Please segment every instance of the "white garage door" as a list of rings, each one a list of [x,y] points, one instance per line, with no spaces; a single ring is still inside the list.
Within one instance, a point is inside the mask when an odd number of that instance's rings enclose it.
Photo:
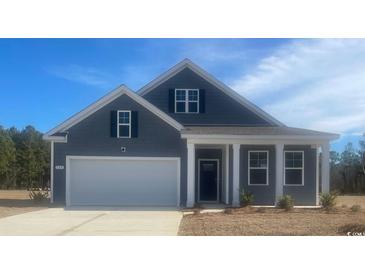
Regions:
[[[95,157],[67,156],[66,177],[66,202],[67,206],[80,205],[126,206],[178,206],[179,194],[178,188],[180,175],[178,158],[146,158],[124,157]]]

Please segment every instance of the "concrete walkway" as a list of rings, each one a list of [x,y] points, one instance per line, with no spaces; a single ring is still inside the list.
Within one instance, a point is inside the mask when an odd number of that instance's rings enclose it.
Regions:
[[[0,235],[101,235],[177,235],[180,222],[183,214],[175,209],[158,208],[156,209],[130,208],[113,208],[103,209],[81,208],[68,209],[58,208],[51,208],[47,209],[21,214],[0,219]]]

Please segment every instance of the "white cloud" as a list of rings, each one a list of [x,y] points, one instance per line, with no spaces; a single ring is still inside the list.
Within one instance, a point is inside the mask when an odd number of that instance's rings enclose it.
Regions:
[[[98,69],[91,67],[87,67],[76,65],[69,65],[62,67],[54,67],[47,69],[49,73],[58,77],[71,81],[77,82],[88,85],[101,87],[106,88],[110,87],[112,80],[112,76]]]
[[[238,92],[252,100],[278,119],[288,125],[338,133],[353,134],[365,131],[365,39],[319,39],[315,40],[303,40],[295,41],[278,49],[274,53],[260,61],[252,73],[244,75],[233,82],[231,86]]]

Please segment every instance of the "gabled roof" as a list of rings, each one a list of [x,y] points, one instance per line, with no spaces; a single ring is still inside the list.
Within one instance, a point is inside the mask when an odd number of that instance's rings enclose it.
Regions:
[[[182,125],[165,113],[134,92],[124,85],[121,85],[97,101],[71,117],[59,125],[44,134],[43,138],[46,140],[62,141],[60,140],[66,138],[62,136],[51,136],[63,132],[64,132],[70,128],[83,120],[120,96],[124,94],[128,96],[135,101],[169,124],[175,128],[180,131],[183,127]]]
[[[197,65],[188,59],[184,59],[184,60],[177,64],[155,79],[150,82],[139,90],[136,92],[142,96],[145,95],[158,86],[186,68],[188,68],[226,94],[234,99],[242,105],[257,115],[270,123],[274,125],[281,126],[285,125],[279,121],[248,100],[220,81]]]
[[[258,139],[262,137],[277,139],[275,138],[294,139],[300,138],[303,139],[309,139],[334,140],[339,138],[339,135],[331,133],[291,127],[283,126],[285,127],[228,127],[230,126],[222,127],[208,127],[193,126],[189,127],[186,127],[180,131],[183,138],[190,137],[204,137],[215,138],[225,136],[237,137],[246,136],[252,138]]]

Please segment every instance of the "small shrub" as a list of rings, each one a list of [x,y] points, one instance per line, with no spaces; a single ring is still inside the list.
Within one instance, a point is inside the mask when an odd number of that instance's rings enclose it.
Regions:
[[[246,193],[241,193],[241,205],[244,206],[244,207],[252,204],[254,200],[254,196],[253,194],[249,192],[244,192]]]
[[[282,209],[286,209],[284,210],[288,211],[292,209],[294,205],[294,201],[292,197],[289,195],[283,195],[279,200],[277,206]]]
[[[34,189],[29,191],[29,198],[34,201],[39,203],[42,202],[47,201],[49,197],[49,193],[48,190],[36,189]]]
[[[356,204],[357,205],[354,205],[350,208],[352,212],[359,212],[361,210],[361,206]]]
[[[334,208],[336,204],[337,194],[335,193],[322,193],[320,196],[320,203],[323,208],[327,210],[329,210]]]

